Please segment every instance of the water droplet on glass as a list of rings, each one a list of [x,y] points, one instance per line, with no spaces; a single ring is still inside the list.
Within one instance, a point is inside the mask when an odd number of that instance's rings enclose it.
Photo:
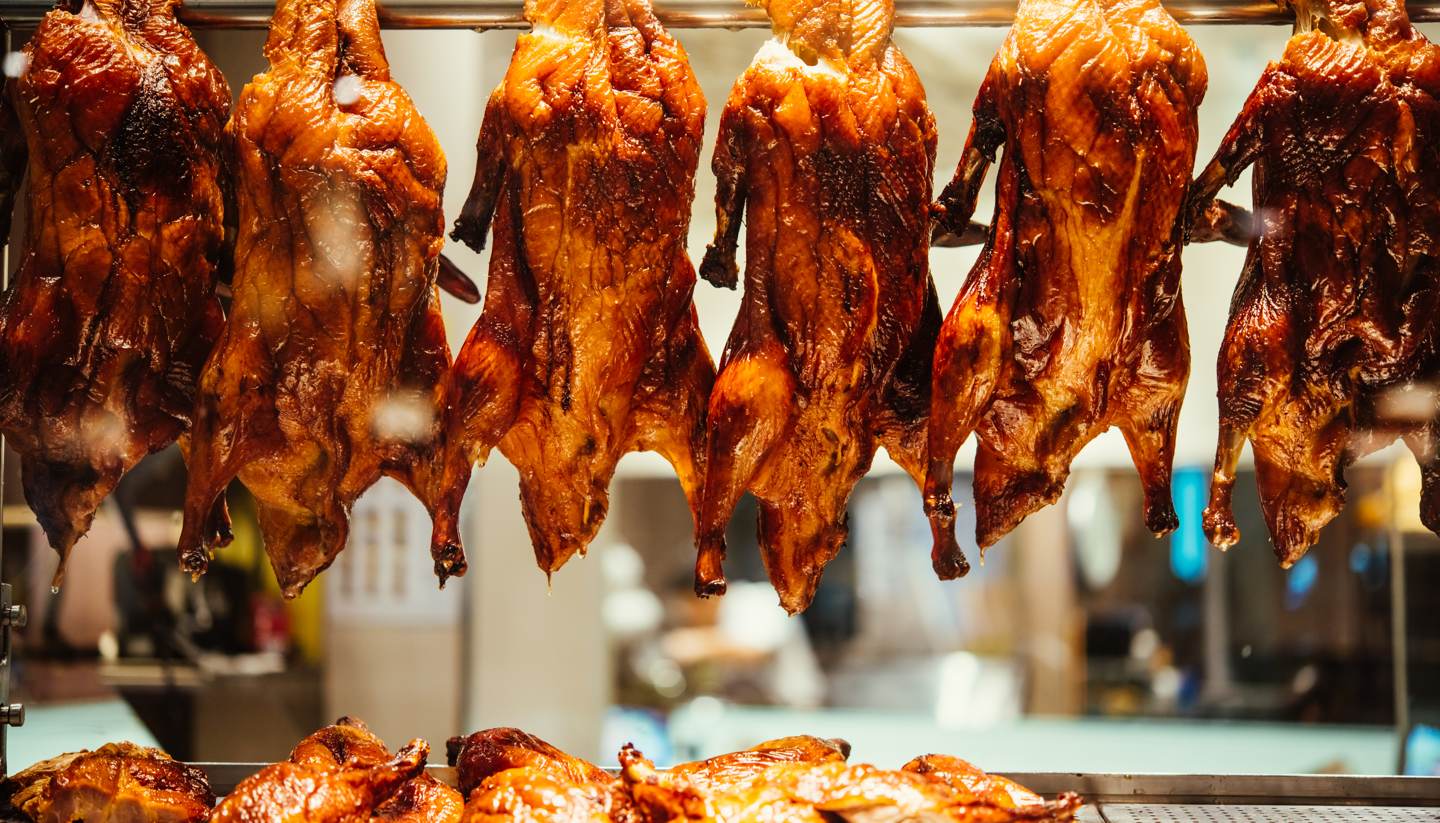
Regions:
[[[362,88],[362,82],[359,77],[352,75],[343,75],[336,79],[333,88],[333,96],[336,103],[341,106],[351,106],[360,99]]]
[[[11,78],[18,78],[24,75],[29,66],[29,56],[23,52],[17,51],[12,51],[5,55],[3,61],[3,71],[5,76]]]

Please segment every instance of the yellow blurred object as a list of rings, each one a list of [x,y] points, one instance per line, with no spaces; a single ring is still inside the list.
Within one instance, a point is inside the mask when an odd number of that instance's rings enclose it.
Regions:
[[[1428,532],[1420,518],[1420,503],[1422,484],[1421,471],[1417,462],[1407,456],[1392,462],[1388,468],[1388,487],[1391,491],[1390,511],[1385,513],[1385,523],[1393,516],[1395,527],[1405,532]]]
[[[1357,525],[1369,529],[1383,529],[1388,527],[1391,507],[1391,501],[1384,489],[1376,489],[1358,497],[1353,504],[1354,517]]]

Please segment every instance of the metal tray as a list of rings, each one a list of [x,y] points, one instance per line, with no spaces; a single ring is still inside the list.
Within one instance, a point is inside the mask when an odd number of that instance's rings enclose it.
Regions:
[[[1380,777],[1292,775],[1196,775],[1010,772],[1003,775],[1045,796],[1067,791],[1077,792],[1088,802],[1078,819],[1084,823],[1440,823],[1440,777]],[[257,763],[200,763],[217,794],[226,794],[241,780],[266,765]],[[456,779],[454,768],[430,765],[430,774],[454,786]]]
[[[1043,795],[1076,790],[1088,803],[1078,819],[1084,823],[1440,823],[1440,778],[1288,775],[1187,775],[1018,773],[1006,775]]]

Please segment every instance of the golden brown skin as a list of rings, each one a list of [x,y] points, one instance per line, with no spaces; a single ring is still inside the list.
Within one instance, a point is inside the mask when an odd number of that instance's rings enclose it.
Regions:
[[[0,303],[0,432],[20,454],[25,496],[61,559],[54,581],[59,585],[72,545],[89,530],[95,511],[123,475],[146,455],[169,445],[189,429],[197,375],[224,322],[214,290],[223,237],[224,197],[223,130],[231,96],[225,80],[173,14],[178,0],[84,0],[50,11],[24,49],[29,69],[7,84],[0,115],[0,245],[8,237],[12,200],[23,175],[28,174],[26,234],[19,271]],[[206,506],[195,524],[215,543],[229,542],[229,525],[222,508]]]
[[[1345,467],[1358,456],[1403,437],[1423,466],[1422,521],[1440,531],[1440,468],[1436,452],[1440,421],[1435,392],[1440,369],[1436,346],[1440,323],[1436,246],[1440,238],[1440,51],[1410,25],[1403,3],[1396,0],[1296,2],[1296,30],[1280,60],[1270,63],[1212,160],[1197,180],[1191,209],[1202,210],[1217,191],[1254,163],[1254,205],[1261,222],[1234,295],[1219,362],[1220,435],[1205,528],[1213,544],[1225,548],[1240,538],[1230,506],[1236,466],[1246,439],[1252,446],[1263,511],[1277,556],[1286,568],[1301,557],[1343,505]],[[1412,382],[1421,389],[1406,396]]]
[[[847,764],[848,744],[803,737],[773,741],[748,750],[659,771],[630,746],[621,752],[622,775],[648,821],[654,823],[688,821],[812,821],[816,823],[837,820],[952,821],[963,823],[1010,821],[1069,821],[1079,809],[1079,800],[1071,794],[1049,803],[1010,782],[989,776],[956,758],[920,758],[896,772],[862,764]],[[924,765],[926,761],[941,761],[939,769]]]
[[[465,823],[544,823],[548,821],[591,821],[595,823],[639,823],[632,801],[619,777],[579,758],[575,758],[536,737],[514,728],[496,728],[449,740],[447,749],[450,764],[456,767],[459,787],[468,798],[464,813]]]
[[[452,236],[479,250],[494,221],[489,281],[483,313],[459,353],[449,383],[443,503],[436,515],[434,545],[459,553],[458,512],[473,462],[484,461],[495,445],[519,471],[521,499],[538,564],[548,575],[587,547],[607,513],[609,483],[620,456],[635,449],[657,451],[673,465],[692,506],[696,506],[701,473],[704,406],[715,376],[711,358],[698,330],[692,294],[696,276],[684,250],[706,106],[683,49],[656,20],[647,0],[527,0],[524,13],[536,30],[519,36],[507,75],[490,99],[481,131],[475,182]]]
[[[989,547],[1030,513],[1059,499],[1074,455],[1112,424],[1124,433],[1145,490],[1147,528],[1158,535],[1176,528],[1170,485],[1176,419],[1189,373],[1189,348],[1180,290],[1182,209],[1197,146],[1196,112],[1208,82],[1203,59],[1188,36],[1156,0],[1021,0],[1010,34],[991,64],[974,106],[974,122],[956,175],[939,198],[941,230],[957,231],[967,223],[996,150],[1004,145],[989,241],[944,323],[935,355],[925,502],[934,535],[933,565],[942,579],[962,575],[969,568],[955,539],[952,488],[954,454],[973,430],[978,435],[975,487],[978,545]]]
[[[1071,820],[1080,806],[1079,798],[1068,794],[1049,802],[1010,781],[988,775],[959,759],[934,755],[918,758],[898,772],[845,763],[851,749],[846,741],[797,736],[773,740],[745,750],[659,770],[631,745],[621,750],[619,777],[514,728],[491,729],[449,742],[449,759],[458,771],[460,789],[468,794],[465,823],[547,823],[563,821],[662,823],[669,821],[714,821],[720,823],[771,821],[828,823],[838,819],[858,821],[915,820],[964,823]]]
[[[183,566],[197,575],[207,567],[210,547],[202,536],[202,515],[236,475],[255,497],[266,549],[285,596],[293,597],[334,560],[346,543],[350,504],[383,474],[401,480],[433,511],[437,490],[431,467],[440,438],[439,394],[450,360],[435,286],[444,224],[440,200],[447,170],[439,143],[402,88],[391,80],[372,0],[283,0],[276,9],[265,50],[271,67],[245,86],[228,129],[236,151],[239,222],[233,304],[222,338],[201,376],[181,547]],[[463,555],[439,553],[435,559],[440,578],[464,572]]]
[[[202,771],[174,760],[161,751],[128,743],[107,744],[96,750],[67,754],[38,763],[6,779],[0,788],[7,805],[36,823],[197,823],[206,820],[216,800]]]
[[[809,606],[822,573],[846,539],[846,502],[880,445],[917,480],[923,470],[931,355],[941,315],[928,271],[931,184],[936,135],[918,76],[890,39],[894,19],[891,0],[770,0],[766,7],[777,37],[765,46],[734,87],[721,120],[715,156],[717,231],[700,274],[715,285],[734,287],[741,212],[748,209],[744,298],[710,400],[706,479],[700,514],[695,590],[703,596],[724,593],[724,533],[734,507],[747,490],[760,500],[759,541],[769,575],[783,607],[793,614]]]
[[[454,820],[443,816],[458,803],[458,797],[433,797],[429,786],[412,787],[417,782],[430,779],[423,774],[429,747],[423,740],[413,740],[394,757],[361,721],[346,717],[300,741],[287,760],[266,767],[242,782],[216,807],[210,823],[359,823],[373,818]],[[413,811],[416,801],[425,801],[441,816],[434,818],[405,816],[406,809],[391,800],[407,790],[412,793],[409,808]]]
[[[988,774],[972,764],[952,756],[931,754],[916,758],[902,767],[904,771],[920,774],[948,785],[966,805],[966,816],[957,816],[958,820],[975,822],[1028,820],[1045,821],[1064,821],[1074,819],[1082,804],[1077,794],[1065,793],[1050,801],[1006,778]]]
[[[371,820],[389,823],[460,823],[464,806],[464,798],[458,791],[428,774],[422,774],[402,786],[396,794],[376,808]]]

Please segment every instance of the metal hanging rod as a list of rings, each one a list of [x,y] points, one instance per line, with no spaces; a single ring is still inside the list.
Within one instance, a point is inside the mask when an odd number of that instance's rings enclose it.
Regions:
[[[398,29],[527,29],[519,0],[476,0],[472,2],[433,3],[414,0],[378,0],[381,26]],[[1007,25],[1013,20],[1014,0],[896,0],[896,25],[903,27],[985,26]],[[763,10],[744,5],[740,0],[656,0],[657,14],[667,26],[678,28],[750,28],[769,26]],[[1269,0],[1166,0],[1165,7],[1183,24],[1291,24],[1291,15]],[[183,21],[195,28],[266,28],[275,3],[262,0],[187,0],[179,13]],[[36,23],[53,6],[53,2],[33,2],[29,0],[0,0],[0,21],[18,28]],[[1417,22],[1440,20],[1440,0],[1425,0],[1409,4],[1410,17]]]

